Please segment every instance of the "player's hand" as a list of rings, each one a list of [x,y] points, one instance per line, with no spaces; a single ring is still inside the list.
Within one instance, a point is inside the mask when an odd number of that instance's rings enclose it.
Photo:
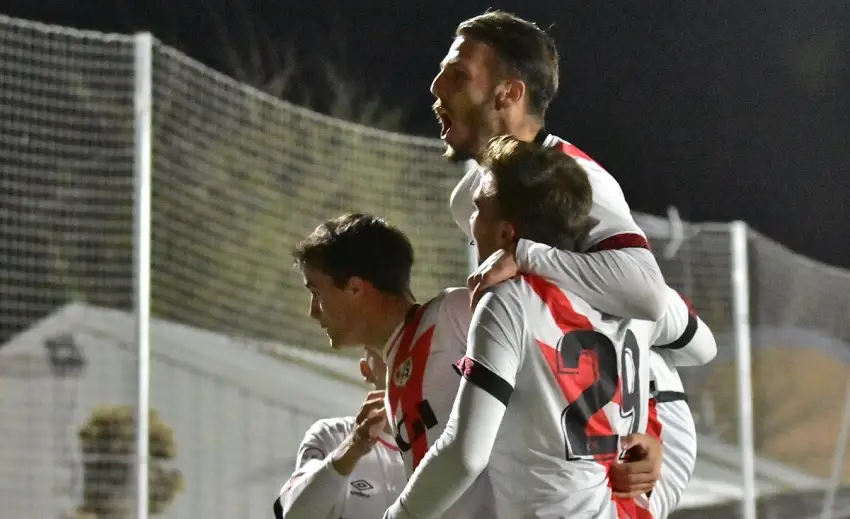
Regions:
[[[626,452],[625,462],[613,466],[609,475],[614,496],[621,498],[631,498],[650,493],[660,477],[662,461],[662,443],[657,439],[644,434],[633,434],[622,439],[622,447]]]
[[[486,289],[512,278],[520,272],[515,257],[515,251],[500,249],[487,258],[467,279],[467,285],[470,291],[471,297],[471,308],[474,309],[480,299],[483,295]]]
[[[367,396],[356,418],[356,427],[349,436],[333,453],[332,463],[337,472],[342,475],[347,475],[351,473],[359,460],[370,452],[387,423],[387,416],[384,403],[384,391],[370,391]]]

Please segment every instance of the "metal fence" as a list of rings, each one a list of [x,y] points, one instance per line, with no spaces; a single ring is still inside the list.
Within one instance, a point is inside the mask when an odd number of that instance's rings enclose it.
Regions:
[[[150,38],[77,31],[0,17],[0,343],[0,404],[4,418],[0,424],[0,518],[84,516],[103,508],[141,515],[228,517],[266,513],[280,474],[252,477],[289,458],[278,450],[297,441],[312,420],[348,409],[344,396],[323,405],[251,372],[305,362],[286,343],[310,351],[326,341],[307,319],[301,282],[290,267],[289,247],[320,220],[351,209],[384,215],[409,234],[418,253],[413,289],[423,296],[462,282],[469,270],[468,250],[447,209],[447,198],[461,171],[442,159],[439,141],[382,132],[319,115],[265,95],[213,71]],[[735,469],[751,495],[777,466],[826,479],[850,481],[850,466],[842,460],[842,414],[849,361],[850,274],[800,257],[740,224],[681,224],[641,215],[669,284],[687,294],[718,337],[719,356],[711,365],[683,373],[702,435],[740,453]],[[149,404],[159,415],[134,422],[146,434],[160,433],[176,444],[176,455],[152,457],[150,466],[130,457],[134,434],[107,438],[124,464],[97,465],[86,442],[122,419],[123,405]],[[128,472],[152,477],[135,491],[158,499],[136,499]],[[168,500],[168,474],[176,468],[182,474],[173,503]],[[245,369],[221,370],[237,362]]]

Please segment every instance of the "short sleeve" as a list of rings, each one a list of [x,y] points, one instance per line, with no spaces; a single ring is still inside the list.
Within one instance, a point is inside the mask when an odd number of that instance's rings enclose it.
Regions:
[[[514,388],[522,360],[522,308],[515,297],[510,297],[513,283],[506,282],[482,296],[473,314],[469,332],[466,355],[456,363],[457,371],[470,382],[484,390],[507,405]]]

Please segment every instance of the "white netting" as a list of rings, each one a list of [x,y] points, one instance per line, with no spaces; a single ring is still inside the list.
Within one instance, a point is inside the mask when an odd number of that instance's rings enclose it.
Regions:
[[[750,229],[748,238],[753,404],[757,476],[762,490],[768,492],[797,488],[822,488],[823,481],[830,476],[838,445],[839,431],[850,375],[850,295],[850,273],[802,257]],[[738,406],[736,350],[732,316],[732,276],[730,227],[724,224],[685,224],[680,245],[671,257],[662,253],[674,241],[662,226],[660,236],[651,240],[668,284],[689,297],[700,316],[711,326],[718,343],[718,356],[709,366],[681,370],[702,438],[701,457],[723,465],[737,466],[739,453],[724,446],[738,446]],[[850,483],[850,458],[843,462],[842,480]],[[641,219],[648,227],[653,218]]]
[[[414,292],[423,298],[465,280],[468,267],[463,238],[447,212],[447,199],[460,170],[442,159],[440,142],[383,132],[325,117],[267,96],[202,67],[173,50],[158,45],[154,63],[154,110],[153,293],[155,314],[223,332],[268,337],[308,347],[327,347],[327,337],[306,316],[308,302],[301,278],[292,267],[291,248],[321,221],[348,211],[373,212],[400,226],[414,242],[418,265],[414,273]]]
[[[48,28],[0,18],[0,201],[0,341],[6,344],[0,352],[0,500],[2,517],[54,517],[77,506],[83,487],[76,434],[88,416],[77,417],[76,407],[81,389],[73,360],[74,339],[64,334],[68,330],[49,327],[16,335],[70,300],[83,299],[104,306],[127,307],[132,299],[131,237],[126,234],[131,221],[133,145],[133,49],[129,38]],[[93,404],[133,401],[135,362],[130,358],[105,360],[102,395]],[[102,481],[94,486],[107,491],[110,483],[125,480],[122,470],[106,465],[98,473]]]
[[[463,280],[468,270],[465,241],[450,219],[446,199],[459,175],[458,167],[443,161],[439,142],[376,131],[325,117],[268,97],[213,72],[159,44],[154,54],[153,247],[152,405],[172,430],[178,454],[153,472],[160,477],[176,467],[183,474],[184,488],[162,517],[227,517],[268,515],[271,499],[290,469],[296,443],[313,419],[353,411],[359,399],[352,360],[316,354],[327,341],[306,316],[306,296],[289,257],[290,247],[322,220],[348,210],[370,211],[388,218],[411,236],[419,259],[413,286],[421,299]],[[131,307],[132,294],[133,44],[130,38],[56,29],[0,17],[0,337],[0,517],[58,517],[82,506],[127,507],[125,476],[129,438],[121,434],[80,443],[78,435],[98,405],[133,405],[136,393]],[[757,234],[750,235],[756,434],[760,456],[784,464],[767,466],[768,485],[784,489],[806,480],[800,472],[824,476],[835,447],[837,408],[842,400],[847,358],[849,274],[802,259]],[[710,461],[734,475],[737,420],[729,232],[727,225],[686,225],[683,244],[672,258],[659,257],[669,283],[688,295],[718,337],[720,351],[713,365],[683,373]],[[110,459],[81,455],[84,444],[117,449]],[[657,237],[652,244],[661,252],[669,240]]]

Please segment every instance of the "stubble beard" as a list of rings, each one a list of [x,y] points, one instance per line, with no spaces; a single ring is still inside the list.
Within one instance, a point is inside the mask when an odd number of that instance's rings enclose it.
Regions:
[[[461,149],[454,148],[446,143],[446,150],[443,156],[452,163],[459,163],[474,160],[480,163],[490,141],[494,137],[500,135],[498,130],[500,126],[497,119],[497,114],[493,107],[494,101],[494,97],[483,104],[475,114],[474,124],[470,125],[477,130],[472,134],[471,144]]]

